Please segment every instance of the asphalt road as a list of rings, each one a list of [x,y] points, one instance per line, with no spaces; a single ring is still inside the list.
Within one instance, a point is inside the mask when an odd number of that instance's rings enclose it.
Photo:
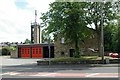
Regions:
[[[12,66],[21,65],[30,64],[37,63],[35,62],[42,59],[29,59],[15,58],[10,58],[10,56],[2,56],[4,57],[0,56],[0,60],[2,64],[0,64],[2,66]]]
[[[118,76],[118,67],[90,67],[83,65],[54,65],[46,66],[36,65],[36,61],[41,59],[12,59],[8,57],[2,57],[2,58],[0,57],[2,60],[2,69],[1,67],[2,72],[1,74],[3,78],[86,78],[84,77],[89,78],[95,78],[97,77],[98,78],[100,77],[105,78],[103,77],[108,78],[117,78]]]

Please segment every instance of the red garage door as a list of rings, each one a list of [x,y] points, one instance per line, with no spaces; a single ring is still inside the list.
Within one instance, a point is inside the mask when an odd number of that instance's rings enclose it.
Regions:
[[[32,58],[42,58],[42,53],[41,49],[42,51],[41,47],[35,47],[37,48],[32,48]]]
[[[21,58],[30,58],[30,48],[21,48],[20,54],[21,52]]]

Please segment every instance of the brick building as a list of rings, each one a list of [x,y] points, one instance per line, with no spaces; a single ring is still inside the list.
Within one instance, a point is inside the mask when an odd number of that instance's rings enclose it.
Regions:
[[[97,35],[94,29],[90,29],[92,32],[91,38],[84,41],[84,43],[81,43],[79,46],[81,51],[81,55],[98,55],[97,50],[98,50],[98,46]],[[54,44],[54,46],[55,50],[54,48],[55,52],[54,50],[55,57],[67,56],[67,57],[71,56],[72,57],[74,52],[75,46],[74,48],[74,44],[67,44],[66,41],[63,45],[61,42],[62,37],[58,37]]]

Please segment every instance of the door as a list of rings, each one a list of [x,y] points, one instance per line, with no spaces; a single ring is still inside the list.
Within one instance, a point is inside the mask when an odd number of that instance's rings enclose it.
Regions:
[[[49,50],[48,46],[44,46],[43,49],[43,58],[49,58]],[[54,46],[51,46],[50,49],[50,57],[53,58],[54,58]]]
[[[21,58],[30,58],[30,48],[21,48],[20,52],[21,54]]]
[[[43,49],[43,58],[49,58],[49,51],[48,46],[44,46]]]
[[[32,48],[32,58],[42,58],[42,48],[40,47],[36,47]]]
[[[71,56],[72,58],[75,52],[75,50],[73,49],[69,49],[70,58]]]

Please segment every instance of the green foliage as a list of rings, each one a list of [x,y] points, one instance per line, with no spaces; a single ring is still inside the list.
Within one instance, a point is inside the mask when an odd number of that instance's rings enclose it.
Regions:
[[[12,51],[16,51],[17,50],[16,46],[5,46],[3,47],[2,48],[2,55],[10,55],[11,50]]]
[[[117,3],[105,2],[106,3],[100,2],[54,2],[50,4],[49,12],[43,13],[41,18],[43,22],[42,25],[47,27],[46,30],[49,33],[53,33],[56,38],[59,33],[60,35],[60,36],[65,38],[65,42],[66,40],[69,44],[71,43],[75,44],[75,57],[79,57],[80,55],[80,51],[79,44],[83,42],[84,42],[84,40],[89,38],[91,34],[90,35],[90,31],[87,26],[87,25],[91,25],[93,24],[95,25],[95,29],[98,35],[98,49],[100,45],[100,28],[102,24],[105,25],[109,24],[112,20],[118,19],[118,17],[114,11],[115,10],[118,8]],[[109,39],[107,40],[111,40],[111,38],[112,34],[108,31],[105,35],[109,35]],[[107,46],[111,46],[109,45],[111,42],[108,44],[105,45]],[[114,5],[114,10],[113,8]],[[107,39],[107,36],[106,37]]]
[[[112,22],[110,23],[104,27],[104,43],[105,51],[116,52],[120,52],[118,51],[119,49],[119,42],[120,36],[119,38],[120,32],[119,31],[119,27],[118,23],[114,22]]]
[[[116,52],[118,52],[120,56],[120,17],[118,21],[118,26],[116,36]]]
[[[117,27],[115,32],[113,34],[112,40],[112,44],[110,45],[114,46],[112,48],[112,52],[117,52],[119,42],[118,44],[118,37],[119,39],[118,34],[118,27]]]
[[[105,51],[113,51],[113,46],[114,48],[113,43],[113,38],[115,42],[115,37],[114,39],[115,36],[117,27],[115,27],[116,25],[112,23],[111,23],[109,24],[108,25],[104,27],[104,45]],[[115,45],[115,44],[114,43],[114,45]]]
[[[9,49],[11,51],[16,51],[17,49],[17,47],[15,46],[10,46]]]
[[[31,41],[28,39],[26,39],[24,43],[25,44],[31,44]]]
[[[45,30],[47,29],[43,29],[42,32],[42,43],[48,43],[49,41],[49,36],[50,38],[50,43],[53,43],[54,41],[55,40],[51,39],[51,37],[47,31]]]
[[[54,35],[61,34],[61,37],[64,37],[67,42],[75,44],[75,49],[76,53],[75,57],[79,57],[80,55],[79,43],[83,42],[84,39],[89,38],[87,37],[91,34],[87,32],[90,32],[88,28],[87,29],[87,25],[85,21],[85,20],[84,16],[85,18],[86,13],[84,9],[85,7],[85,3],[73,2],[67,2],[63,3],[55,2],[51,4],[50,5],[50,10],[48,12],[41,14],[44,15],[40,18],[42,19],[45,26],[49,26],[47,27],[48,33],[53,33]]]
[[[88,3],[88,8],[86,9],[88,14],[87,13],[86,17],[87,15],[86,20],[89,25],[94,24],[95,25],[95,29],[98,36],[97,38],[98,44],[97,42],[98,46],[99,52],[100,50],[101,36],[101,27],[103,27],[110,24],[110,22],[114,20],[120,18],[116,15],[118,14],[113,10],[115,10],[119,7],[117,5],[119,4],[115,3],[109,2],[102,3],[104,2],[92,2]],[[105,40],[106,38],[105,43],[105,49],[108,50],[112,49],[113,47],[113,45],[111,45],[112,41],[111,42],[112,38],[111,40],[112,34],[111,32],[106,32],[105,35]]]
[[[98,2],[91,2],[89,3],[88,4],[88,8],[86,9],[88,14],[86,18],[88,18],[85,20],[89,23],[88,24],[94,23],[96,31],[100,31],[100,28],[102,23],[101,19],[102,21],[102,16],[103,18],[104,25],[105,24],[109,23],[109,21],[116,19],[117,19],[117,15],[116,14],[113,10],[113,6],[114,4],[110,2],[104,2],[106,3]],[[117,7],[114,7],[115,10]]]
[[[79,58],[69,57],[63,57],[51,59],[51,61],[72,61],[70,62],[74,61],[72,62],[77,61],[92,60],[98,60],[96,59],[100,57],[97,56],[84,56]]]
[[[6,46],[8,47],[2,47],[2,55],[10,55],[10,47]]]
[[[120,56],[120,23],[118,29],[118,35],[117,33],[118,39],[117,50],[117,51],[119,54]]]
[[[114,3],[110,3],[112,4],[112,9],[110,8],[112,11],[113,12],[108,14],[114,17],[109,18],[112,20],[108,22],[107,21],[107,26],[105,26],[104,31],[104,41],[105,45],[104,43],[105,47],[105,51],[119,52],[119,44],[120,46],[119,41],[119,34],[120,36],[119,31],[119,22],[120,16],[118,14],[119,10],[118,12],[119,6],[120,1],[118,0],[118,1]],[[115,21],[113,20],[117,20],[117,22]]]

